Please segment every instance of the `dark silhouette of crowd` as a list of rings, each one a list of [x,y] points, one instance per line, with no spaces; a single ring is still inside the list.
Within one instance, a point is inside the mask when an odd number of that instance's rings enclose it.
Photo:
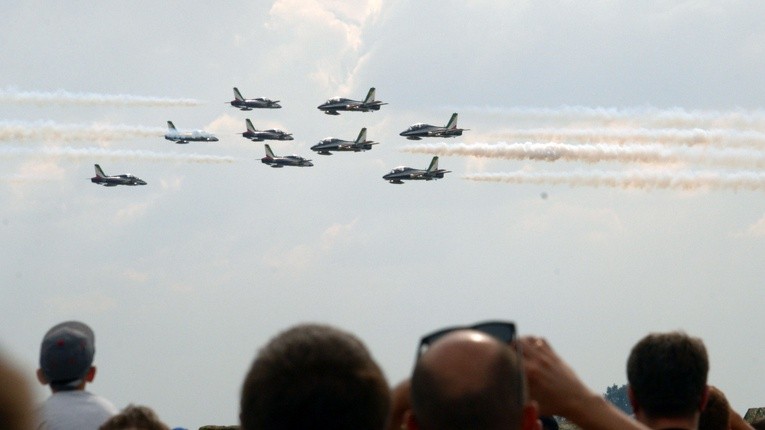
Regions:
[[[279,333],[259,350],[242,383],[240,403],[240,425],[243,430],[523,430],[559,429],[559,417],[585,430],[740,430],[763,429],[764,421],[748,423],[729,406],[723,391],[708,385],[709,360],[703,341],[682,332],[652,333],[637,342],[627,358],[628,395],[635,416],[628,416],[586,385],[542,337],[518,336],[513,322],[489,321],[473,325],[442,328],[422,337],[416,349],[416,361],[411,376],[390,389],[383,372],[362,341],[352,333],[324,324],[299,324]],[[0,357],[0,430],[170,430],[149,406],[130,405],[120,411],[107,400],[85,389],[95,376],[95,335],[87,324],[69,320],[53,327],[43,336],[37,380],[49,387],[52,395],[35,408],[25,379],[7,358]]]

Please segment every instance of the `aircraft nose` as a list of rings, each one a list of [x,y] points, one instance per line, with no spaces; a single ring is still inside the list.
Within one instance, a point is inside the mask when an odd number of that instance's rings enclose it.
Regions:
[[[401,136],[407,136],[407,131],[404,131],[399,134]]]

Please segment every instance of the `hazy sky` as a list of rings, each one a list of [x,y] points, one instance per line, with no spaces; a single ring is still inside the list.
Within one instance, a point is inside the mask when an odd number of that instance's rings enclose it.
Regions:
[[[91,389],[122,407],[131,402],[152,406],[172,426],[237,423],[240,383],[258,348],[279,331],[302,321],[328,322],[359,334],[394,384],[409,374],[419,336],[443,326],[493,319],[515,320],[522,334],[544,335],[591,387],[602,393],[609,384],[626,382],[625,363],[631,346],[648,332],[682,329],[705,340],[712,360],[710,382],[724,390],[738,412],[765,404],[765,365],[758,336],[765,325],[762,263],[765,256],[765,85],[765,3],[748,1],[357,1],[279,0],[271,2],[73,2],[9,1],[3,5],[7,19],[0,37],[0,246],[1,347],[33,376],[42,336],[51,325],[71,318],[87,322],[96,330],[98,375]],[[279,127],[295,134],[295,141],[271,143],[276,154],[296,153],[313,159],[315,167],[272,169],[260,163],[264,146],[241,138],[247,117],[259,128]],[[315,108],[331,96],[363,97],[372,85],[386,105],[378,112],[326,116]],[[415,121],[444,125],[452,112],[459,112],[459,126],[470,129],[460,138],[411,142],[397,135]],[[425,168],[434,153],[441,153],[440,167],[453,171],[442,180],[391,185],[380,178],[396,165]],[[369,152],[318,156],[308,148],[326,136],[354,139],[362,126],[378,144]],[[167,119],[181,129],[216,132],[220,142],[176,145],[162,138]],[[147,186],[103,188],[89,182],[96,162],[109,174],[132,173],[149,182]],[[283,109],[243,112],[228,106],[235,85],[247,96],[280,99]]]

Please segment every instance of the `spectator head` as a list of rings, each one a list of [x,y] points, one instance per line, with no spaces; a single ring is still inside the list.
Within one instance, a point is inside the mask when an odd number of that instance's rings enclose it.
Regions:
[[[648,334],[634,346],[629,356],[627,364],[627,374],[629,385],[629,394],[633,409],[637,415],[644,414],[648,419],[693,417],[704,408],[707,396],[707,377],[709,366],[707,352],[701,339],[692,337],[682,332]]]
[[[383,373],[361,341],[351,334],[326,325],[305,324],[296,326],[281,333],[266,344],[259,352],[245,378],[242,390],[240,417],[241,425],[244,430],[321,430],[384,430],[390,406],[390,392]]]
[[[710,386],[706,405],[700,416],[698,430],[728,430],[730,426],[730,406],[723,392],[715,387]]]
[[[49,384],[53,391],[60,391],[81,389],[86,382],[91,382],[95,374],[95,369],[92,365],[95,352],[94,333],[86,324],[76,321],[67,321],[52,327],[45,335],[41,344],[40,357],[40,367],[38,371],[38,378],[42,384]]]
[[[418,359],[411,378],[411,398],[413,413],[408,421],[410,429],[431,430],[452,430],[479,429],[483,430],[528,428],[538,423],[534,406],[527,405],[527,395],[522,363],[518,355],[511,347],[488,334],[480,331],[467,329],[453,331],[437,339]]]
[[[131,405],[129,405],[118,414],[112,417],[99,427],[99,430],[169,430],[169,427],[160,420],[155,412],[150,407]]]
[[[411,386],[410,379],[407,378],[394,387],[391,391],[391,410],[387,430],[401,430],[406,422],[408,413],[411,413],[411,396],[410,398]]]
[[[14,364],[10,363],[3,355],[0,355],[0,397],[0,429],[9,430],[31,430],[35,428],[33,417],[34,415],[34,410],[32,393],[28,382]]]

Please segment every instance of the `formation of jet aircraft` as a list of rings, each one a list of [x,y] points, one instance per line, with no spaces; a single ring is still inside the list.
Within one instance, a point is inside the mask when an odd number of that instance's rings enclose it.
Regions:
[[[178,144],[185,144],[192,141],[201,141],[205,142],[218,141],[218,138],[212,134],[201,130],[187,131],[178,131],[172,121],[167,121],[168,131],[165,135],[165,139],[172,141]]]
[[[277,109],[282,107],[279,104],[279,100],[273,100],[266,98],[260,97],[252,99],[245,99],[242,95],[238,88],[234,87],[233,90],[235,99],[229,102],[233,106],[238,108],[243,111],[248,111],[254,108],[262,108]]]
[[[280,168],[284,166],[309,167],[313,166],[310,159],[306,159],[297,155],[276,156],[268,144],[264,144],[266,156],[261,159],[262,163],[270,165],[273,168]]]
[[[335,97],[328,100],[324,103],[318,106],[317,109],[322,110],[325,114],[332,115],[339,115],[339,111],[351,111],[366,112],[379,110],[381,106],[387,104],[380,101],[375,100],[375,94],[376,90],[373,86],[368,92],[366,98],[362,101],[339,97]]]
[[[419,140],[423,137],[448,137],[461,136],[466,129],[457,128],[458,113],[453,113],[447,125],[442,127],[423,123],[417,123],[412,125],[406,130],[400,133],[400,136],[403,136],[410,140]]]
[[[256,130],[253,125],[250,119],[245,119],[247,131],[243,132],[242,136],[253,141],[274,140],[293,140],[292,134],[278,129]]]
[[[355,100],[339,97],[332,98],[317,107],[327,115],[339,115],[341,111],[358,112],[378,111],[385,103],[375,99],[376,89],[371,86],[364,100]],[[331,137],[323,139],[309,148],[321,155],[330,155],[334,152],[359,152],[369,150],[378,143],[367,139],[367,128],[362,128],[354,141]],[[390,183],[401,184],[406,180],[431,180],[443,178],[450,171],[438,168],[438,157],[434,156],[427,169],[417,169],[404,166],[397,167],[382,177]],[[414,124],[399,134],[411,140],[419,140],[424,137],[448,137],[461,136],[464,129],[457,127],[458,114],[454,113],[444,127],[421,123]],[[191,142],[214,142],[219,140],[216,136],[203,130],[179,131],[171,121],[167,121],[168,130],[164,138],[178,144],[185,144]],[[281,108],[279,101],[262,97],[251,99],[245,99],[237,87],[233,87],[234,100],[226,103],[243,111],[255,109],[276,109]],[[287,166],[309,167],[313,165],[312,160],[296,155],[276,156],[269,145],[265,144],[265,157],[261,158],[261,162],[275,168]],[[292,134],[276,129],[256,130],[250,119],[245,119],[246,131],[242,132],[242,136],[253,141],[276,140],[286,141],[293,140]],[[105,175],[99,165],[95,164],[96,176],[90,179],[94,183],[110,187],[121,185],[146,185],[146,182],[130,174],[111,176]]]
[[[332,137],[325,138],[310,148],[311,150],[315,151],[321,155],[332,155],[331,151],[349,151],[358,152],[372,149],[372,145],[379,144],[376,142],[370,141],[366,139],[367,128],[362,128],[358,136],[354,142]]]
[[[131,174],[125,174],[110,176],[105,174],[99,164],[95,164],[95,176],[91,178],[91,182],[108,187],[112,187],[120,185],[126,185],[130,186],[141,185],[146,185],[147,183],[139,178]]]
[[[403,184],[403,180],[424,180],[428,181],[443,178],[445,173],[450,173],[450,171],[438,168],[438,156],[434,156],[431,161],[430,166],[426,169],[418,169],[402,166],[394,168],[382,178],[393,184]]]

